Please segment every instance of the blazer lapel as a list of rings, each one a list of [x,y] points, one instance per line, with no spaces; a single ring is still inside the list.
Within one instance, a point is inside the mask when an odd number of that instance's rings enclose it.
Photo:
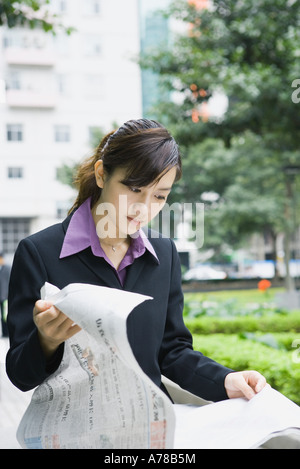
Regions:
[[[79,258],[85,265],[88,268],[101,280],[101,284],[103,284],[110,287],[115,288],[121,289],[122,286],[116,274],[113,269],[103,258],[99,257],[93,255],[92,251],[89,248],[84,251],[78,253],[77,255]]]
[[[127,267],[127,273],[124,285],[124,289],[128,291],[131,291],[136,283],[140,278],[142,274],[142,270],[146,268],[148,264],[153,263],[157,264],[156,263],[152,257],[151,253],[146,252],[145,254],[140,257],[136,258],[133,263]]]

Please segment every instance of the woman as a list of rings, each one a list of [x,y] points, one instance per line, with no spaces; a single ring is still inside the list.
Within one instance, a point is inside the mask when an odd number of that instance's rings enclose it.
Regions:
[[[265,378],[255,371],[234,372],[193,350],[191,335],[184,325],[182,317],[183,297],[181,287],[181,272],[179,259],[173,242],[150,231],[146,235],[141,229],[163,208],[173,184],[181,177],[181,161],[177,144],[164,127],[153,121],[142,119],[128,122],[103,139],[92,158],[85,162],[79,170],[77,180],[79,187],[78,196],[69,216],[63,223],[52,226],[21,241],[15,254],[10,283],[8,323],[11,345],[7,358],[7,372],[12,382],[25,392],[41,383],[59,367],[64,351],[64,342],[79,331],[79,326],[72,326],[72,321],[50,303],[40,300],[40,289],[46,281],[62,288],[71,283],[88,283],[118,288],[151,296],[155,299],[136,307],[128,319],[128,338],[134,354],[140,366],[155,383],[165,390],[161,382],[161,373],[183,388],[205,399],[214,401],[243,396],[250,398],[265,386]]]

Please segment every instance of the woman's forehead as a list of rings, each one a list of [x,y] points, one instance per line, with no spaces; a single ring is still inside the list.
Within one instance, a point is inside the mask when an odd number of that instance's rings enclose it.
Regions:
[[[155,186],[157,189],[164,190],[170,190],[173,184],[176,177],[177,172],[175,167],[173,167],[166,171],[165,171],[158,176],[154,181],[146,186],[140,186],[143,187],[151,187]],[[127,173],[126,168],[116,168],[112,176],[116,181],[121,182],[125,181],[126,183]]]

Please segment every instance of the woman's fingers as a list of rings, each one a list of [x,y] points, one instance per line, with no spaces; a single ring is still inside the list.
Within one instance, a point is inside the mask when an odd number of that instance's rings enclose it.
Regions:
[[[230,373],[226,376],[225,381],[225,387],[227,394],[229,398],[244,397],[251,399],[255,394],[259,392],[265,387],[266,383],[265,377],[258,372],[254,370],[250,370],[248,371],[236,372]]]
[[[77,333],[81,330],[79,326],[51,303],[43,300],[38,300],[35,305],[33,313],[34,321],[39,332],[40,341],[43,349],[46,355],[49,356],[54,352],[59,345]]]

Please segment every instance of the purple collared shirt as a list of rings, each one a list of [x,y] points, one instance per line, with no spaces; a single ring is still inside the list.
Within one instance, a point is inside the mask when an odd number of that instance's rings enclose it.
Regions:
[[[69,224],[64,240],[60,255],[60,258],[68,257],[90,247],[94,255],[105,259],[116,271],[122,285],[124,285],[126,274],[126,268],[133,263],[135,259],[143,255],[147,249],[155,258],[159,263],[155,250],[142,230],[139,231],[137,236],[132,237],[131,243],[117,270],[115,268],[107,256],[102,248],[96,231],[96,227],[92,215],[90,206],[91,200],[89,197],[75,212],[72,217]]]

